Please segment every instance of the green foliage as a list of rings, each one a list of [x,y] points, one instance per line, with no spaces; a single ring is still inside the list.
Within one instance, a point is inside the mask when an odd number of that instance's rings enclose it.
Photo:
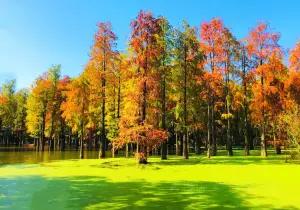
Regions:
[[[3,103],[0,103],[0,117],[2,121],[2,126],[9,128],[13,128],[14,126],[14,120],[16,117],[17,103],[15,97],[15,89],[16,81],[14,80],[10,80],[12,81],[8,81],[2,85],[0,96],[4,98],[4,99]]]

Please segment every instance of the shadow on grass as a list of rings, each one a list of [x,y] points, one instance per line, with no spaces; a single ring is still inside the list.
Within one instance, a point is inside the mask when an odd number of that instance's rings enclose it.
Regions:
[[[52,209],[56,210],[63,209],[156,209],[251,209],[255,208],[260,209],[264,208],[271,209],[276,209],[271,206],[253,206],[244,199],[249,196],[235,189],[234,186],[226,185],[221,183],[200,181],[198,182],[174,182],[150,183],[142,180],[123,182],[113,182],[97,177],[80,177],[58,178],[49,179],[36,176],[37,177],[26,177],[11,179],[4,179],[0,180],[0,209],[33,209],[41,210]],[[288,207],[288,209],[293,209],[293,207]]]

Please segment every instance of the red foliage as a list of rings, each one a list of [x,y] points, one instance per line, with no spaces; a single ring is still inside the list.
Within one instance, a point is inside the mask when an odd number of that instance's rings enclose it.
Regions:
[[[163,142],[167,140],[168,136],[167,132],[161,129],[155,129],[153,126],[146,124],[142,125],[140,125],[132,127],[126,128],[121,128],[121,132],[120,132],[118,140],[114,142],[114,146],[119,148],[123,146],[127,143],[137,143],[141,148],[145,147],[151,150],[158,146]]]

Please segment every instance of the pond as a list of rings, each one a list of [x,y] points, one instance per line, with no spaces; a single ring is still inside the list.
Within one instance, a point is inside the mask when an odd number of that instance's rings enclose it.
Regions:
[[[12,148],[8,149],[6,147],[5,151],[4,149],[0,149],[0,165],[8,164],[21,163],[30,163],[28,164],[43,162],[47,162],[55,160],[59,160],[78,159],[79,157],[79,151],[72,150],[68,151],[48,151],[40,152],[33,150],[17,150]],[[98,158],[98,152],[96,151],[85,151],[85,158],[88,159],[93,159]]]

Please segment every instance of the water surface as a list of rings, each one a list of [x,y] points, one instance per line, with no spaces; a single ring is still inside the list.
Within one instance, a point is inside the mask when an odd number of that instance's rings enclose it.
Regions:
[[[21,163],[26,163],[30,164],[42,162],[47,162],[55,160],[59,160],[78,159],[79,157],[79,151],[72,150],[70,151],[48,151],[40,152],[32,150],[26,150],[6,149],[5,151],[1,150],[0,151],[0,165],[10,164]],[[85,153],[85,157],[86,159],[90,159],[97,158],[98,156],[98,152],[96,151],[86,151]]]

